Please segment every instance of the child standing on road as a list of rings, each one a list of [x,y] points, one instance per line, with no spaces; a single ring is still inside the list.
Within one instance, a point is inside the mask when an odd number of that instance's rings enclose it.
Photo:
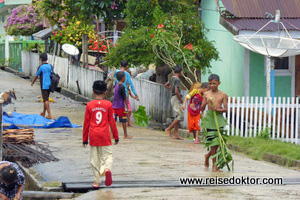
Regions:
[[[118,84],[116,84],[114,91],[113,110],[114,108],[115,122],[119,116],[119,120],[122,124],[124,133],[124,139],[131,139],[132,137],[127,134],[127,114],[126,112],[128,104],[128,99],[126,96],[125,86],[123,84],[126,79],[125,74],[123,71],[119,71],[118,73],[117,71],[116,77],[118,81]],[[126,107],[126,111],[125,109]]]
[[[194,137],[194,141],[195,145],[200,143],[199,139],[200,125],[200,108],[203,100],[203,96],[204,92],[208,91],[209,87],[208,83],[204,83],[202,84],[198,82],[192,85],[190,89],[189,93],[186,97],[182,107],[185,111],[186,107],[187,100],[190,100],[188,107],[188,127],[189,133],[193,132]]]
[[[227,111],[228,97],[226,93],[222,91],[218,90],[218,88],[221,82],[219,76],[215,74],[211,74],[208,79],[209,83],[210,90],[204,93],[203,99],[204,99],[201,107],[201,111],[205,111],[204,110],[207,104],[208,106],[208,110],[212,110],[215,111],[220,114]],[[218,146],[212,146],[209,152],[205,156],[205,168],[209,168],[209,158],[217,153]],[[213,171],[216,172],[220,172],[215,163],[216,163],[216,158],[217,157],[213,158]],[[214,132],[218,130],[213,129],[208,129],[205,131],[210,132]],[[212,140],[215,138],[211,138],[208,140]],[[216,122],[211,122],[214,123]]]
[[[87,104],[86,109],[84,122],[83,135],[83,144],[85,148],[90,141],[90,162],[94,175],[94,183],[91,185],[95,188],[100,188],[100,176],[106,176],[105,185],[109,187],[112,183],[112,175],[111,171],[113,159],[112,152],[112,144],[110,134],[110,127],[111,129],[115,140],[115,144],[119,143],[118,131],[113,116],[113,112],[112,103],[104,99],[107,89],[107,84],[103,81],[95,81],[93,85],[93,94],[95,99]]]
[[[175,139],[184,140],[178,135],[178,131],[180,123],[180,122],[184,120],[184,112],[182,108],[182,104],[183,102],[181,94],[181,82],[179,78],[182,76],[182,67],[179,65],[178,65],[174,67],[174,71],[175,75],[172,77],[170,81],[165,84],[165,87],[170,90],[172,91],[171,105],[176,116],[175,120],[172,123],[165,131],[169,137],[172,137],[171,134],[172,129],[174,128],[174,134],[173,139]]]

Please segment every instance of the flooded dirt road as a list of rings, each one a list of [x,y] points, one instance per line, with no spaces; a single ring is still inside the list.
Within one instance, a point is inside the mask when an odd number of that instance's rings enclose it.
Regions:
[[[266,162],[253,160],[241,154],[233,153],[235,164],[235,168],[234,172],[230,172],[214,173],[210,170],[204,170],[204,161],[203,157],[206,151],[203,146],[194,144],[189,140],[180,141],[170,139],[161,131],[157,131],[145,128],[133,127],[128,129],[129,134],[135,137],[131,140],[122,140],[122,128],[118,126],[121,139],[119,145],[113,146],[114,160],[112,173],[115,180],[177,180],[181,177],[229,177],[236,176],[300,178],[300,172],[295,170],[279,166]],[[105,199],[109,200],[114,199],[230,199],[299,199],[300,193],[300,185],[291,185],[287,186],[227,186],[191,188],[128,188],[104,189],[88,193],[77,198],[78,200],[85,199]],[[81,138],[82,128],[74,129],[35,129],[35,139],[40,142],[47,142],[53,151],[55,156],[61,161],[42,164],[32,167],[41,182],[59,182],[82,181],[93,181],[92,173],[89,162],[89,148],[83,148]],[[40,95],[39,85],[37,84],[33,87],[30,86],[30,82],[8,73],[0,71],[0,91],[15,88],[18,99],[15,105],[18,113],[27,114],[39,114],[42,108],[42,104],[37,102]],[[85,108],[83,104],[72,100],[57,93],[50,96],[56,102],[50,104],[54,119],[60,116],[68,116],[72,123],[82,125]],[[10,105],[4,108],[7,111],[12,111],[14,106]]]

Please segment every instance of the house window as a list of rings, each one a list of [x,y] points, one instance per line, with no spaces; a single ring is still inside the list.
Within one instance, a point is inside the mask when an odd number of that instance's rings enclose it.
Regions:
[[[289,70],[289,57],[284,57],[282,58],[272,58],[276,61],[274,61],[275,67],[274,69],[277,70]]]
[[[275,76],[292,76],[293,72],[293,70],[295,67],[295,56],[291,56],[291,57],[276,58],[272,58],[274,59],[274,64]],[[267,57],[265,57],[265,74],[266,76],[267,64]]]

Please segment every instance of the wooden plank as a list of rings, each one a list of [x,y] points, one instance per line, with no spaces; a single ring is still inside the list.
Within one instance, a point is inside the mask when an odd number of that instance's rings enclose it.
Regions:
[[[291,141],[293,143],[295,142],[295,138],[296,138],[294,134],[294,130],[295,132],[294,127],[295,129],[294,125],[294,124],[299,122],[295,121],[295,99],[293,96],[291,99],[291,127],[290,131]]]
[[[271,132],[272,128],[271,121],[272,115],[272,104],[273,106],[272,98],[268,98],[268,129],[269,127]]]
[[[233,109],[232,106],[231,101],[231,97],[228,97],[228,102],[227,117],[227,121],[229,125],[229,126],[228,130],[227,135],[230,135],[230,122],[231,116],[230,118],[231,114],[231,109]]]
[[[49,198],[54,199],[70,199],[75,197],[75,194],[73,193],[57,192],[53,192],[35,191],[23,191],[22,194],[24,197],[34,199],[38,198],[49,199]]]
[[[235,133],[235,104],[236,106],[235,101],[235,97],[233,97],[232,100],[232,122],[231,133],[234,137]]]
[[[259,114],[258,132],[255,132],[255,137],[256,135],[256,134],[260,134],[261,132],[263,120],[262,116],[263,117],[262,115],[263,111],[263,99],[264,98],[260,97],[260,101]]]
[[[289,134],[290,129],[289,131],[289,125],[290,121],[289,119],[290,109],[290,105],[289,107],[290,103],[290,96],[289,98],[288,96],[286,105],[287,109],[286,122],[286,131],[285,140],[288,141],[290,137]]]
[[[236,106],[237,104],[236,109],[237,109],[236,120],[236,131],[235,135],[239,136],[240,134],[239,130],[240,131],[239,121],[240,123],[240,97],[237,97],[237,101]]]
[[[249,105],[249,98],[247,95],[246,100],[246,114],[245,118],[246,116],[245,123],[245,137],[249,137],[248,132],[249,134],[248,129],[248,125],[249,121],[248,123],[249,107],[250,109],[251,114],[252,112],[252,110]]]
[[[285,115],[286,111],[285,113],[286,105],[286,99],[287,98],[283,97],[282,110],[282,120],[281,135],[281,139],[284,139],[285,133],[285,126],[286,124],[285,119]]]
[[[297,96],[296,101],[296,107],[295,105],[296,113],[296,126],[295,130],[296,138],[295,137],[296,141],[296,144],[300,143],[299,142],[300,136],[299,131],[298,127],[299,129],[299,99]]]
[[[240,125],[241,129],[240,134],[241,137],[245,137],[244,132],[244,123],[245,119],[244,121],[245,117],[244,115],[245,105],[245,97],[242,97],[241,112],[241,127]],[[248,111],[248,106],[247,109]]]
[[[255,97],[255,105],[254,120],[254,131],[252,136],[256,136],[257,132],[257,127],[258,113],[258,97]]]
[[[254,112],[254,97],[251,97],[250,106],[251,111],[250,109],[251,113],[250,111],[250,119],[249,126],[250,124],[249,133],[249,137],[252,137],[253,135],[253,124],[254,120],[253,116]]]
[[[268,99],[266,96],[264,99],[264,109],[260,111],[263,113],[263,131],[265,131],[267,126],[267,120],[268,106]]]
[[[276,123],[276,116],[278,109],[276,108],[277,106],[277,99],[276,96],[274,99],[274,103],[272,107],[273,112],[273,116],[271,117],[273,117],[272,128],[272,139],[275,139]]]
[[[280,127],[282,126],[280,126],[282,122],[281,121],[281,97],[278,98],[278,103],[277,108],[278,106],[278,111],[277,126],[277,135],[276,139],[279,139],[280,137]]]

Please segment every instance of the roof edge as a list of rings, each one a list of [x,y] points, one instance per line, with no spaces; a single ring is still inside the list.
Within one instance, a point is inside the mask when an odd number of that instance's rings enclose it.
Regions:
[[[238,35],[239,34],[239,30],[237,28],[227,21],[225,19],[223,16],[220,16],[219,23],[226,29],[234,35]]]

